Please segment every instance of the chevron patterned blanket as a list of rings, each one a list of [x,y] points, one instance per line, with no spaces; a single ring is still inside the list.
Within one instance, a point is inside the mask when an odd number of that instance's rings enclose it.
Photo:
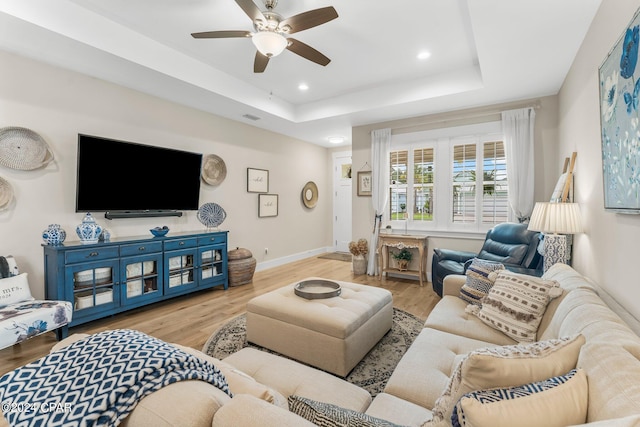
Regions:
[[[143,397],[169,384],[183,380],[197,380],[206,381],[232,396],[224,375],[212,364],[187,353],[165,342],[135,330],[121,329],[94,334],[9,373],[0,378],[0,399],[4,416],[12,426],[114,426],[119,424],[135,407]]]

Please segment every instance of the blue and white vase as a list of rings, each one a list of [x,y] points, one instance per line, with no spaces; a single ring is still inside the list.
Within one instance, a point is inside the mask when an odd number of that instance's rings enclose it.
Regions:
[[[94,218],[91,213],[87,213],[83,219],[81,224],[76,227],[76,232],[79,237],[82,244],[93,244],[98,243],[101,234],[103,230],[103,227],[97,224]]]
[[[59,224],[50,224],[47,229],[43,231],[42,235],[43,241],[48,245],[59,245],[63,243],[66,237],[66,233],[64,229],[63,230]]]

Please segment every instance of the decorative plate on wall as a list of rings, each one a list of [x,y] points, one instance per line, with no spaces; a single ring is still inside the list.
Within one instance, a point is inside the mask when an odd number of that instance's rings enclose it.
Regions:
[[[226,165],[222,158],[218,156],[213,154],[205,155],[203,159],[202,172],[202,178],[204,182],[212,186],[216,186],[223,182],[226,177],[227,172]]]
[[[302,192],[302,200],[304,204],[307,208],[312,208],[316,206],[318,198],[318,189],[316,185],[313,181],[309,181],[304,185]]]
[[[11,202],[13,198],[13,190],[10,184],[4,178],[0,177],[0,210],[5,210]]]
[[[24,170],[33,170],[44,166],[53,160],[53,156],[48,146],[42,137],[37,133],[29,129],[20,127],[5,127],[0,129],[0,164],[13,169]]]
[[[199,209],[197,213],[197,217],[200,222],[207,227],[210,228],[218,227],[219,225],[223,223],[226,218],[226,213],[223,208],[219,205],[215,203],[204,203]]]

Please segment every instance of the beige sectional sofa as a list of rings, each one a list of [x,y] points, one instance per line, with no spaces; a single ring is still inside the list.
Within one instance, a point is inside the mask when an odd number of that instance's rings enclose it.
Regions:
[[[143,399],[123,424],[132,426],[197,425],[220,427],[267,426],[277,427],[314,425],[287,410],[287,396],[296,395],[331,404],[406,426],[450,425],[449,419],[435,423],[430,422],[438,400],[451,385],[450,378],[456,376],[455,366],[470,352],[482,352],[486,347],[496,351],[517,344],[511,338],[487,325],[466,310],[467,303],[458,298],[459,290],[465,280],[465,276],[447,276],[443,297],[426,320],[424,328],[397,366],[384,391],[372,400],[367,392],[332,375],[287,359],[246,347],[222,361],[213,360],[224,373],[235,396],[230,398],[218,389],[196,381],[188,381],[170,385]],[[569,340],[575,348],[576,361],[565,361],[567,366],[577,365],[586,376],[584,403],[587,407],[584,422],[595,426],[640,426],[640,338],[599,296],[598,288],[567,265],[556,264],[544,275],[546,279],[556,280],[564,290],[563,295],[550,301],[538,330],[537,339],[541,341],[564,337],[574,337]],[[497,371],[496,376],[508,375],[509,368]],[[196,350],[185,349],[201,357],[209,358]]]

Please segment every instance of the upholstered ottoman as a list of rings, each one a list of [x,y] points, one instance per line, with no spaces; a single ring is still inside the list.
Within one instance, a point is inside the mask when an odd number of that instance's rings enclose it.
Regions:
[[[297,282],[254,298],[247,303],[246,327],[248,341],[267,348],[297,360],[343,377],[347,375],[367,353],[392,327],[392,295],[388,290],[349,282],[335,281],[340,284],[342,290],[340,296],[323,299],[305,299],[295,294],[294,287]],[[320,278],[307,278],[306,281]]]

